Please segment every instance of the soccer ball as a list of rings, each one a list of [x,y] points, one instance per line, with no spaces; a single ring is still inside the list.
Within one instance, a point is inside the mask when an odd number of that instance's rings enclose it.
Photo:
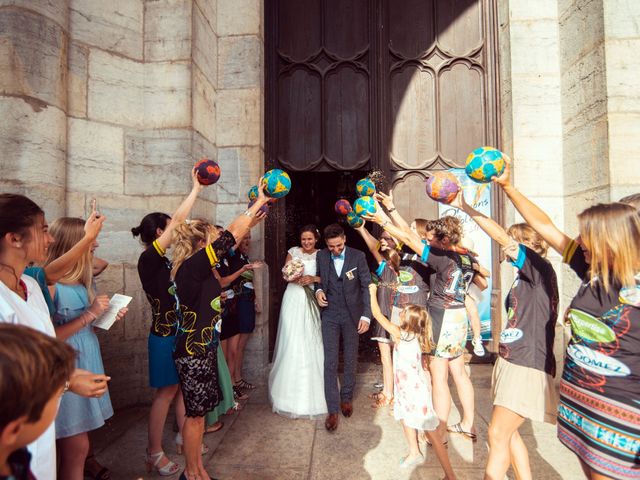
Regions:
[[[358,228],[362,226],[364,222],[362,218],[355,214],[355,212],[351,211],[346,216],[347,223],[352,227],[354,228]]]
[[[221,172],[218,164],[214,161],[210,159],[202,159],[196,163],[195,167],[197,175],[198,182],[202,185],[208,185],[215,184],[219,180]]]
[[[358,196],[362,197],[365,196],[373,196],[376,192],[376,188],[374,183],[368,178],[360,179],[356,184],[356,189]]]
[[[376,206],[375,202],[371,196],[363,196],[359,198],[354,202],[353,208],[357,216],[370,215],[376,213]]]
[[[264,204],[259,210],[259,211],[264,213],[267,214],[269,213],[269,206],[268,204]],[[256,200],[252,200],[248,203],[248,207],[246,208],[251,208],[255,203]]]
[[[456,177],[453,173],[446,171],[436,171],[426,181],[426,192],[429,197],[441,203],[448,204],[454,200],[460,189],[460,186]]]
[[[490,183],[493,176],[499,176],[503,173],[505,166],[505,155],[500,151],[491,147],[486,146],[476,149],[467,156],[466,163],[465,172],[472,180],[478,183]]]
[[[284,171],[280,169],[272,169],[265,173],[263,180],[264,184],[266,185],[265,192],[268,196],[275,198],[281,198],[288,194],[291,188],[291,181],[289,175]]]
[[[353,210],[351,205],[348,200],[344,199],[339,199],[335,204],[335,212],[340,215],[346,215],[352,211]]]
[[[248,192],[248,199],[251,201],[255,201],[257,198],[259,194],[258,187],[259,186],[255,185],[251,187]]]

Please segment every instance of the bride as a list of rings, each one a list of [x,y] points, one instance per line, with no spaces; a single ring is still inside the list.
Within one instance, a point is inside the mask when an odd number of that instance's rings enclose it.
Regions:
[[[314,283],[321,281],[316,275],[316,244],[319,239],[319,233],[315,225],[307,225],[300,230],[300,247],[292,247],[288,252],[286,263],[296,258],[304,263],[304,273],[300,279],[290,282],[285,291],[282,303],[272,369],[269,376],[269,395],[274,412],[293,418],[322,416],[328,412],[324,393],[324,359],[319,310],[314,298],[307,289],[314,289]]]

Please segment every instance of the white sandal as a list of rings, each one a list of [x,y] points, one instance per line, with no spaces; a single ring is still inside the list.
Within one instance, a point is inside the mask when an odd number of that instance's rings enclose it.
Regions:
[[[165,455],[164,451],[157,452],[152,454],[147,451],[146,454],[145,461],[147,473],[151,473],[155,469],[160,476],[171,476],[176,474],[180,469],[179,465],[173,462]],[[162,468],[158,466],[164,456],[168,461]]]

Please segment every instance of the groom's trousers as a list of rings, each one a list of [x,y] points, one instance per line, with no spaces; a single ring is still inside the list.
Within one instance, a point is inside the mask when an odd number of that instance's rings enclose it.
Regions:
[[[329,413],[338,413],[340,409],[340,402],[352,401],[355,385],[356,377],[359,335],[357,331],[357,327],[351,320],[346,305],[342,311],[327,308],[322,314],[322,332],[324,351],[324,380],[325,396]],[[339,392],[338,386],[337,373],[338,368],[340,336],[342,336],[344,347],[343,352],[344,378]]]

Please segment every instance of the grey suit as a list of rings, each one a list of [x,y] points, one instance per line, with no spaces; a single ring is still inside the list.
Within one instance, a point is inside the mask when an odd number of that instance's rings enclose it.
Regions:
[[[327,248],[317,253],[317,274],[322,279],[318,287],[324,291],[329,305],[322,310],[322,333],[324,349],[324,370],[325,396],[329,413],[338,413],[341,402],[352,401],[356,375],[359,336],[357,330],[359,321],[362,316],[371,319],[371,311],[368,287],[371,282],[371,277],[364,253],[353,248],[345,247],[344,252],[345,257],[341,275],[337,275],[331,254]],[[338,393],[337,376],[339,349],[339,340],[342,333],[344,348],[344,381]]]

